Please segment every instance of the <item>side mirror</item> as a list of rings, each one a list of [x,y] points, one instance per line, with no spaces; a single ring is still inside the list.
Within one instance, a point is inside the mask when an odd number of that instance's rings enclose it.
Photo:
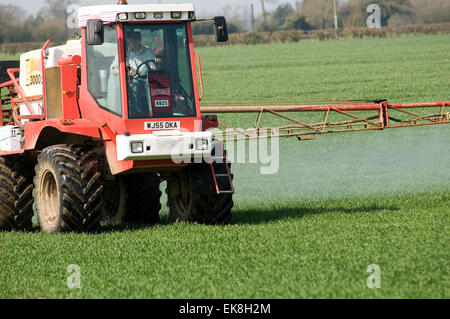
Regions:
[[[104,30],[103,21],[98,19],[91,19],[87,21],[86,30],[86,34],[87,44],[90,45],[100,45],[104,43]]]
[[[217,17],[214,17],[214,26],[216,38],[217,43],[218,42],[224,42],[228,41],[228,32],[225,17],[221,16]]]

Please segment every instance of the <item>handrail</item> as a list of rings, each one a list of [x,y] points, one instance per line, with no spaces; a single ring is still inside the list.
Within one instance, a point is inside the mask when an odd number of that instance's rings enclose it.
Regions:
[[[41,50],[41,76],[42,86],[43,102],[45,118],[47,118],[47,99],[46,95],[45,76],[45,61],[44,63],[45,58],[44,53],[51,41],[49,40],[47,40],[44,46]]]
[[[194,52],[194,54],[198,63],[199,69],[199,75],[201,91],[201,95],[199,96],[199,100],[201,101],[204,95],[204,91],[203,84],[202,74],[201,67],[200,58],[197,53]]]

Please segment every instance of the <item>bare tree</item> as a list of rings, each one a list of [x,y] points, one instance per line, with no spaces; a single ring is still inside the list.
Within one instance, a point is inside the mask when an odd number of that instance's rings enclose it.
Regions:
[[[50,39],[55,42],[63,42],[67,40],[70,36],[71,31],[67,27],[67,14],[66,9],[70,3],[71,4],[78,3],[78,0],[46,0],[46,5],[37,13],[36,19],[40,22],[37,30],[36,31],[36,37],[40,39]]]
[[[290,3],[286,3],[286,4],[279,5],[271,15],[271,18],[274,19],[277,25],[280,26],[284,25],[288,17],[294,14],[296,12]]]
[[[14,5],[0,5],[0,43],[9,42],[20,42],[25,40],[22,34],[22,28],[24,21],[28,18],[24,10]]]
[[[441,23],[450,22],[450,0],[435,0],[431,1],[421,0],[410,0],[411,5],[415,20],[416,23]]]
[[[307,17],[307,22],[315,28],[320,29],[332,28],[334,25],[334,5],[333,0],[304,0],[301,6],[301,14]]]

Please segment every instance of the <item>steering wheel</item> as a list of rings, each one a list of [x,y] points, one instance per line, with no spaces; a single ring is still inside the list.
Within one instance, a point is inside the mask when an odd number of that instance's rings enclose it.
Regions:
[[[148,70],[152,70],[155,68],[151,66],[151,64],[152,62],[155,67],[156,63],[156,60],[154,59],[150,59],[145,61],[144,61],[137,66],[136,71],[136,75],[133,77],[138,78],[146,78],[147,76],[147,74],[141,74],[140,71],[139,71],[142,66],[145,65],[147,66]]]

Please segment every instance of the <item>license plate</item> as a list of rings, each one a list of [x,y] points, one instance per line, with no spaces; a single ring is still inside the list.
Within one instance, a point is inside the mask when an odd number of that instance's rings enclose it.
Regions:
[[[155,107],[169,107],[169,101],[167,100],[156,100],[155,103]]]
[[[158,122],[145,122],[145,130],[165,130],[176,129],[180,129],[180,121],[160,121]]]

